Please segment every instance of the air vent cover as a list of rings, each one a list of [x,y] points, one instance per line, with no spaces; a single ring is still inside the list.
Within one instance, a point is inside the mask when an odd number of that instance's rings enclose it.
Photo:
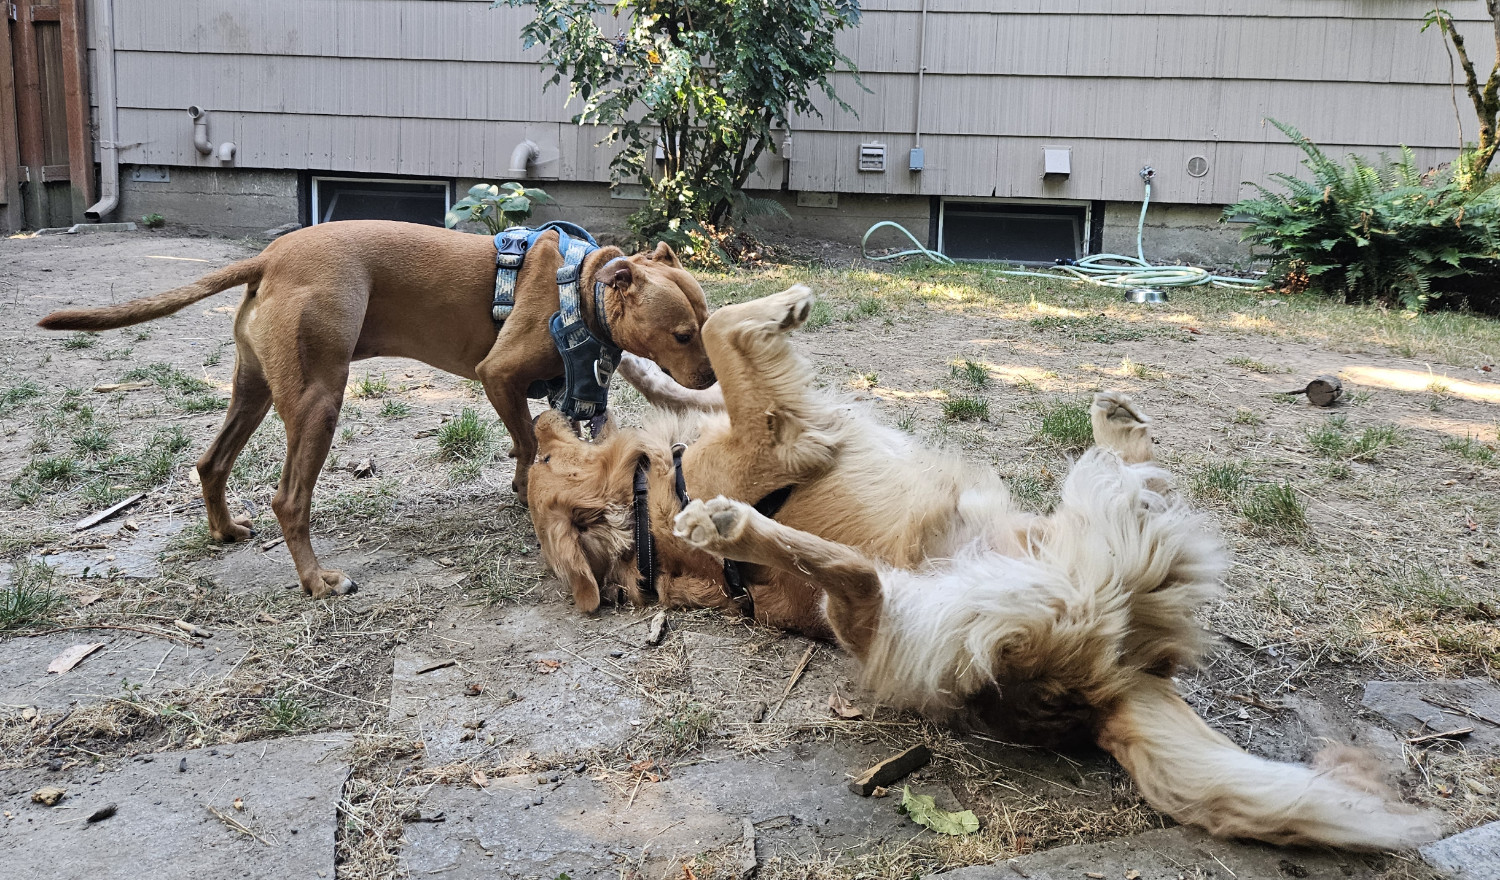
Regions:
[[[1191,176],[1197,178],[1205,176],[1209,169],[1208,163],[1205,157],[1196,154],[1187,161],[1187,173]]]
[[[862,143],[860,147],[858,171],[865,172],[882,172],[886,170],[886,145],[879,143]]]

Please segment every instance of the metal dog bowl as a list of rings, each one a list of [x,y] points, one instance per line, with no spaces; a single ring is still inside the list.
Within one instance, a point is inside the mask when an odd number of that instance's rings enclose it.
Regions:
[[[1168,302],[1168,298],[1165,292],[1159,289],[1146,287],[1139,287],[1127,290],[1124,295],[1124,300],[1131,303],[1144,304],[1160,304]]]

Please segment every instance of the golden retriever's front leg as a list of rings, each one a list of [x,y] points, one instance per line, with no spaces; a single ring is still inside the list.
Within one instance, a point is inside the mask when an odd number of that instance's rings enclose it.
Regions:
[[[752,506],[720,496],[708,501],[694,500],[675,519],[674,534],[696,547],[719,556],[787,571],[810,580],[827,594],[826,614],[837,638],[855,656],[863,659],[873,643],[884,600],[878,569],[856,550],[785,526],[757,512]]]
[[[616,373],[638,390],[651,406],[676,412],[704,412],[721,411],[726,407],[722,390],[718,385],[700,390],[686,388],[667,375],[653,361],[623,351]]]

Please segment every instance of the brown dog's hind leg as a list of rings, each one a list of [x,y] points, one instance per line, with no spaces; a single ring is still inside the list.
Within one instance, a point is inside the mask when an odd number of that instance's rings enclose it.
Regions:
[[[271,504],[282,529],[286,545],[294,561],[303,590],[314,598],[351,592],[356,586],[342,571],[321,568],[310,542],[310,518],[312,494],[332,442],[341,406],[348,371],[347,364],[336,376],[324,377],[292,394],[275,394],[286,426],[288,452],[279,488]]]
[[[237,359],[231,400],[225,420],[219,432],[196,465],[205,502],[210,533],[215,540],[228,542],[244,540],[252,534],[249,517],[233,517],[228,508],[225,496],[226,483],[234,463],[248,440],[265,417],[271,405],[271,390],[258,364],[242,356]]]
[[[787,571],[808,580],[823,590],[827,597],[826,613],[840,644],[863,660],[873,642],[883,606],[883,593],[878,571],[870,561],[853,548],[787,527],[761,514],[748,505],[719,496],[708,501],[694,500],[674,520],[674,534],[696,547],[719,556]]]

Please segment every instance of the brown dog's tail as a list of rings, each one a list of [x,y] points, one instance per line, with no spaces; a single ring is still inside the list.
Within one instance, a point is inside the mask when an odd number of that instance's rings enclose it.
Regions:
[[[1209,727],[1180,696],[1169,679],[1137,672],[1134,681],[1102,725],[1097,742],[1130,772],[1149,804],[1180,822],[1199,826],[1218,836],[1253,838],[1281,845],[1325,845],[1362,850],[1400,850],[1434,839],[1439,831],[1432,817],[1397,803],[1375,777],[1369,757],[1353,749],[1326,749],[1312,767],[1276,762],[1252,756]]]
[[[257,256],[230,265],[209,274],[186,286],[117,305],[91,309],[72,309],[53,312],[39,321],[38,326],[52,330],[72,330],[93,331],[113,329],[149,321],[175,312],[199,300],[240,284],[255,284],[261,279],[264,267],[264,256]]]

